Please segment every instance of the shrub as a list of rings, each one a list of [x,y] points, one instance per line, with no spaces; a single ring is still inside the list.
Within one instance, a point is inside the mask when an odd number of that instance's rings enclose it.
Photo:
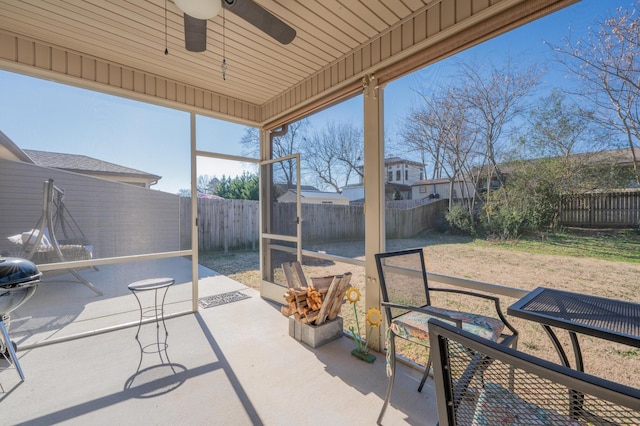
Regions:
[[[527,212],[512,208],[503,208],[494,213],[492,216],[491,226],[489,230],[490,233],[499,237],[502,239],[513,239],[520,236],[529,230],[529,224],[527,218]]]
[[[476,230],[475,221],[468,209],[461,205],[453,205],[445,215],[446,222],[449,226],[450,231],[471,235],[476,235]]]

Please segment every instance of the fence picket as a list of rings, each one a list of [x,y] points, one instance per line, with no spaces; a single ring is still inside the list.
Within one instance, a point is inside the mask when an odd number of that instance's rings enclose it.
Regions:
[[[575,226],[595,228],[610,227],[637,227],[640,223],[640,190],[629,189],[616,191],[579,194],[568,194],[561,197],[560,224],[566,226]]]
[[[259,202],[247,200],[226,200],[198,199],[198,241],[200,249],[206,251],[256,250],[259,245]],[[302,237],[305,244],[345,241],[356,241],[364,239],[364,207],[360,205],[340,205],[302,204]],[[433,227],[448,205],[447,200],[430,201],[429,203],[419,202],[402,204],[395,202],[386,205],[386,233],[388,238],[406,238],[411,237],[424,230]],[[273,207],[273,232],[285,235],[295,235],[296,227],[296,207],[294,203],[275,203]],[[187,197],[181,197],[180,219],[181,247],[187,250],[191,245],[190,206],[191,200]],[[404,208],[391,208],[400,205]],[[417,207],[405,208],[414,205]]]

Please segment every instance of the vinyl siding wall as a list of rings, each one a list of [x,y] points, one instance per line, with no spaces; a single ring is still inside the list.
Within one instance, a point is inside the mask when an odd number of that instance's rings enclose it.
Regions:
[[[43,195],[43,183],[51,178],[56,186],[64,190],[64,201],[69,211],[87,238],[92,242],[94,258],[122,256],[180,250],[179,196],[134,186],[14,161],[0,159],[0,252],[16,253],[16,246],[8,241],[6,237],[30,230],[35,227],[42,213]]]

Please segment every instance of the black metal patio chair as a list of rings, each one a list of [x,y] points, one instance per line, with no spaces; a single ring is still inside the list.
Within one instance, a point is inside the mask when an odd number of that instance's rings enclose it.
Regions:
[[[467,425],[547,425],[583,426],[640,425],[640,389],[632,388],[565,367],[495,343],[433,318],[428,324],[433,354],[434,378],[440,426]]]
[[[394,383],[396,356],[395,336],[429,349],[428,322],[432,317],[448,321],[455,326],[491,340],[507,345],[516,346],[518,333],[514,327],[509,323],[501,311],[499,298],[459,289],[429,287],[422,248],[375,254],[375,257],[382,296],[382,303],[387,321],[387,369],[389,380],[385,401],[378,418],[378,424],[380,424],[390,400]],[[446,293],[451,297],[458,295],[463,296],[470,296],[493,303],[496,313],[495,317],[440,307],[432,305],[432,294],[436,292]],[[431,351],[429,351],[424,373],[418,389],[421,393],[431,368]]]

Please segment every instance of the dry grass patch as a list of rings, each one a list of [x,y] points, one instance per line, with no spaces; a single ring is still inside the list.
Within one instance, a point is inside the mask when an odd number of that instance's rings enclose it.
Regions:
[[[622,261],[554,254],[530,253],[502,244],[479,242],[463,237],[444,237],[438,234],[426,234],[421,238],[389,241],[388,250],[413,247],[424,247],[427,269],[431,272],[527,290],[542,286],[619,299],[640,303],[640,292],[637,288],[640,281],[640,262],[634,259]],[[587,372],[621,383],[637,387],[640,370],[640,349],[625,346],[581,335],[580,340]],[[258,252],[237,253],[201,256],[201,263],[253,288],[259,288]],[[509,317],[510,321],[520,333],[518,349],[531,354],[558,363],[558,356],[540,324]],[[316,262],[302,266],[308,276],[327,276],[349,271],[353,273],[351,284],[359,288],[364,295],[365,279],[364,271],[351,265],[328,262]],[[433,303],[489,315],[495,315],[491,304],[481,304],[458,296]],[[407,355],[421,363],[426,362],[426,351],[420,347],[406,347]],[[353,311],[351,305],[345,304],[341,314],[345,320],[345,327],[353,323]],[[362,243],[353,243],[352,257],[362,258]],[[561,330],[557,333],[572,357],[568,335]],[[364,297],[358,305],[361,328],[364,328]],[[516,300],[503,297],[501,303],[503,313]],[[631,250],[634,246],[640,248],[640,237],[625,242]],[[340,254],[349,252],[349,243],[338,243]],[[432,281],[431,286],[443,286]],[[327,248],[328,253],[337,252]]]

